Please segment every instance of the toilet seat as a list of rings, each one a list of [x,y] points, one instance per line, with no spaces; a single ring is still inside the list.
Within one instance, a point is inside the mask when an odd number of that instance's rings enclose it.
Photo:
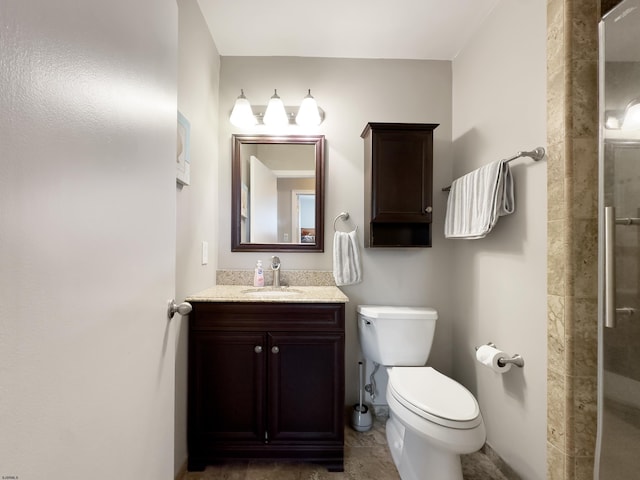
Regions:
[[[400,404],[414,413],[429,421],[445,427],[457,429],[471,429],[477,427],[482,421],[478,405],[474,396],[464,387],[452,379],[447,377],[431,367],[394,367],[389,370],[389,391]]]

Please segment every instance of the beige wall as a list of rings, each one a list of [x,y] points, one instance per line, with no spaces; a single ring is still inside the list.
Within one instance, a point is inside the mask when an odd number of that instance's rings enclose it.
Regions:
[[[270,57],[223,57],[221,61],[220,105],[220,177],[219,181],[220,229],[219,267],[229,269],[252,269],[257,259],[267,260],[273,253],[230,253],[230,186],[231,134],[264,131],[260,129],[242,131],[234,128],[227,120],[241,87],[253,105],[265,105],[276,87],[285,105],[298,105],[309,88],[327,115],[323,124],[312,132],[326,135],[326,150],[325,253],[281,253],[283,271],[305,269],[331,271],[332,265],[333,219],[342,211],[348,211],[361,233],[364,226],[363,160],[363,140],[359,137],[368,121],[440,123],[435,132],[434,202],[435,220],[433,249],[363,249],[364,280],[361,284],[342,288],[350,299],[347,309],[347,403],[354,403],[357,399],[357,362],[360,357],[356,326],[355,309],[358,304],[371,303],[436,307],[441,313],[431,360],[433,364],[447,373],[451,370],[450,341],[451,333],[449,273],[450,267],[449,247],[442,234],[446,196],[439,189],[451,182],[450,154],[451,140],[451,62]],[[287,130],[291,133],[301,133],[300,128],[293,126]]]
[[[218,178],[218,91],[220,58],[198,6],[194,0],[179,0],[179,45],[178,108],[191,124],[191,182],[189,186],[176,186],[177,212],[176,287],[176,299],[180,301],[189,295],[215,284],[215,274],[217,266],[218,236],[218,208],[216,190]],[[187,457],[186,442],[187,342],[187,321],[176,315],[173,321],[179,324],[179,334],[176,347],[175,468],[180,469]],[[208,242],[209,252],[209,263],[202,266],[202,241]]]
[[[510,164],[515,184],[516,210],[514,214],[501,218],[496,227],[484,240],[452,240],[452,277],[455,293],[452,309],[454,332],[452,341],[454,376],[477,395],[487,430],[487,443],[524,479],[536,480],[545,478],[546,400],[546,189],[547,159],[537,163],[530,159],[518,159]],[[544,2],[499,2],[469,43],[453,61],[453,177],[461,175],[490,162],[541,146],[546,148],[546,6]],[[526,361],[523,369],[514,368],[500,376],[474,361],[474,347],[490,341],[510,354],[520,353]]]
[[[567,420],[552,413],[572,409],[573,385],[585,385],[587,413],[592,412],[591,377],[564,376],[564,365],[576,359],[559,357],[557,352],[569,340],[578,358],[592,358],[592,342],[586,337],[578,345],[564,326],[567,318],[562,294],[555,295],[561,271],[583,263],[579,254],[556,252],[564,242],[559,214],[573,190],[564,194],[564,178],[570,178],[572,155],[563,159],[568,147],[560,141],[565,136],[568,110],[590,108],[583,104],[566,108],[568,65],[579,72],[584,63],[563,64],[563,33],[581,7],[557,2],[549,3],[549,47],[548,96],[538,77],[545,74],[544,49],[539,42],[545,19],[540,5],[526,5],[521,2],[502,2],[470,44],[454,62],[454,74],[430,76],[423,65],[444,63],[284,58],[222,58],[220,117],[220,235],[219,268],[251,269],[259,254],[229,252],[229,209],[230,143],[224,140],[234,132],[226,120],[241,87],[254,105],[265,104],[275,87],[287,104],[296,104],[309,86],[329,116],[318,132],[328,136],[326,245],[330,245],[332,217],[340,211],[349,210],[359,226],[363,224],[361,202],[362,149],[359,134],[366,121],[417,121],[442,123],[450,132],[436,131],[436,186],[449,184],[452,168],[457,176],[493,159],[547,143],[549,156],[544,167],[521,159],[512,165],[518,189],[518,213],[501,221],[483,251],[481,246],[465,245],[454,247],[461,256],[451,273],[451,249],[440,235],[446,197],[435,198],[437,231],[431,251],[364,252],[366,280],[362,285],[344,288],[353,301],[349,307],[348,362],[354,362],[359,355],[355,330],[355,305],[373,300],[383,302],[388,289],[400,294],[395,303],[434,305],[442,312],[433,357],[434,363],[476,391],[487,418],[490,444],[525,478],[544,478],[544,402],[545,382],[540,378],[546,364],[544,325],[544,299],[540,300],[540,288],[547,284],[539,270],[544,267],[546,246],[539,243],[545,229],[545,169],[549,167],[549,310],[550,369],[549,478],[587,478],[592,459],[582,463],[565,444],[566,429],[575,429],[574,416]],[[495,379],[476,367],[468,350],[477,343],[490,340],[526,356],[526,368]],[[284,254],[284,268],[330,270],[330,250],[324,254]],[[451,114],[432,93],[447,91],[457,120],[451,127]],[[577,83],[587,83],[583,90],[588,103],[596,99],[589,76],[578,76]],[[485,278],[498,282],[509,294],[507,303],[496,296]],[[448,296],[449,288],[460,283],[468,301],[455,306],[458,297]],[[539,120],[546,100],[555,109],[548,114],[548,138]],[[587,168],[578,180],[577,195],[592,192],[579,184],[594,171]],[[511,422],[495,421],[501,406]],[[593,34],[596,20],[580,24]],[[472,259],[472,279],[462,261]],[[355,372],[348,381],[348,391],[352,397]],[[452,344],[456,348],[452,360],[446,352]],[[590,124],[579,119],[576,132]],[[490,266],[501,270],[505,275],[493,275]],[[431,114],[434,106],[447,120]],[[455,163],[451,164],[453,157],[450,139],[454,139]],[[512,440],[528,431],[521,443]],[[596,438],[590,429],[584,439]],[[560,68],[553,65],[554,58],[560,58]],[[510,41],[496,42],[504,34]],[[586,13],[598,10],[589,4]],[[537,21],[520,22],[530,16]],[[591,304],[588,298],[577,306]],[[583,44],[573,41],[575,49]]]

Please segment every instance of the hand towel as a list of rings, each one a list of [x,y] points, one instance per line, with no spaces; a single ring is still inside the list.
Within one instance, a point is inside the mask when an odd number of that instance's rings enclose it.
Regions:
[[[445,221],[445,238],[473,239],[484,238],[494,227],[500,216],[515,212],[513,182],[508,162],[501,160],[487,165],[455,180],[452,184],[448,200]]]
[[[333,272],[335,281],[337,286],[348,285],[358,283],[362,281],[361,261],[358,243],[357,230],[349,232],[336,231],[334,235],[333,264]]]

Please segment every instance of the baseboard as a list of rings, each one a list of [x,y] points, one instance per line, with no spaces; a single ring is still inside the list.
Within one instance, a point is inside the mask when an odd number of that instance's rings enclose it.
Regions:
[[[521,478],[500,456],[488,443],[485,443],[481,450],[503,475],[507,480],[521,480]]]
[[[377,418],[382,421],[387,421],[385,420],[389,418],[389,409],[388,405],[383,405],[380,404],[376,405],[372,405],[371,407],[376,418]]]
[[[182,465],[178,471],[175,476],[175,480],[182,480],[186,477],[187,471],[187,459],[185,459]]]

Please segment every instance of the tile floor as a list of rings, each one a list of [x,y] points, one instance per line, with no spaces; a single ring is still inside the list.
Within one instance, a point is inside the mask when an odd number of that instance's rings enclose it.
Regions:
[[[384,423],[376,420],[371,431],[360,434],[347,426],[345,430],[345,472],[330,473],[324,467],[308,464],[293,464],[273,462],[256,461],[210,466],[203,472],[189,472],[183,476],[182,480],[400,480],[386,443]],[[463,456],[462,461],[464,480],[507,480],[487,456],[482,451],[472,454]]]

